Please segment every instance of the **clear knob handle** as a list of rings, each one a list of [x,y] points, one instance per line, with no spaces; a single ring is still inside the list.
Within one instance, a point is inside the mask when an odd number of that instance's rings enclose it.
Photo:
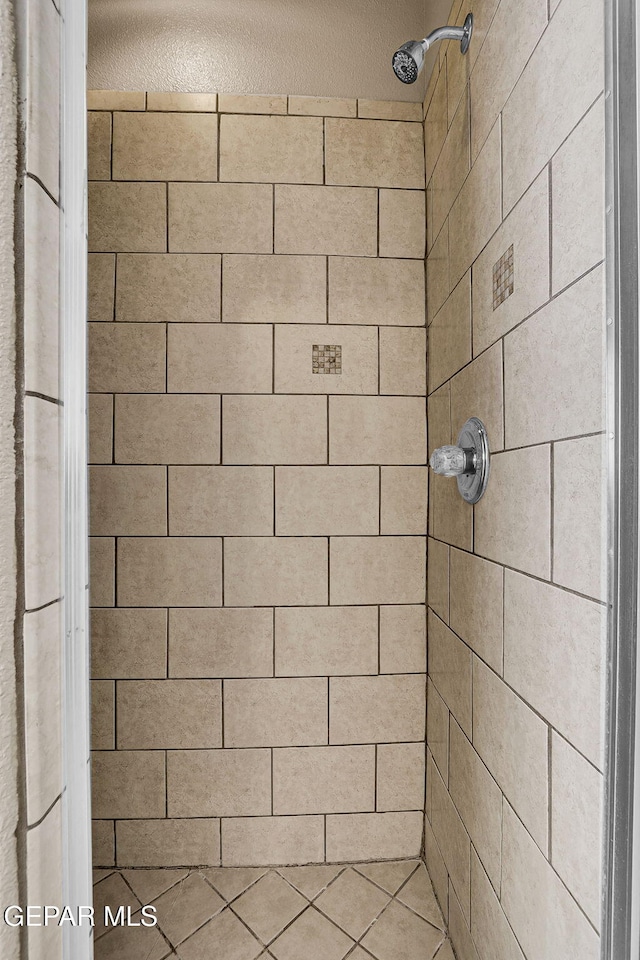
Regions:
[[[461,447],[452,445],[445,445],[435,450],[432,454],[429,463],[433,470],[438,474],[447,477],[457,477],[469,472],[471,465],[469,461],[469,452]]]

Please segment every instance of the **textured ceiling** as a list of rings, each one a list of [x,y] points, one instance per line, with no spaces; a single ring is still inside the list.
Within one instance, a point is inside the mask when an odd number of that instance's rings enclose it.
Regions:
[[[447,20],[451,0],[89,0],[89,51],[88,82],[89,88],[269,93],[385,99],[422,100],[425,82],[406,87],[394,77],[390,63],[394,50],[405,40],[418,38]],[[430,72],[428,66],[420,80]]]

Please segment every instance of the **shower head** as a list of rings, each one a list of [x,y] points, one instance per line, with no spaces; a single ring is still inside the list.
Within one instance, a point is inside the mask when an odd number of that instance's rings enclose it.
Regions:
[[[408,41],[397,50],[392,59],[392,66],[398,79],[407,84],[415,82],[424,64],[425,53],[437,41],[447,39],[460,40],[461,53],[465,55],[469,47],[473,29],[473,16],[470,12],[466,18],[462,27],[445,26],[432,31],[427,37],[419,41]]]

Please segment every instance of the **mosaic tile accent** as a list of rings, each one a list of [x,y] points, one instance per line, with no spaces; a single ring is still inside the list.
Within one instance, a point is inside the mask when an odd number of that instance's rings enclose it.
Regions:
[[[510,296],[514,291],[514,248],[512,244],[493,266],[493,311]]]
[[[342,345],[313,345],[312,352],[312,370],[313,374],[342,374]]]

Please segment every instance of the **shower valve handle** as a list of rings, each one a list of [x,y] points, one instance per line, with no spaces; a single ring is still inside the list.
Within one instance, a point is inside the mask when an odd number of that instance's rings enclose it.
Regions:
[[[475,450],[452,445],[445,445],[433,451],[429,463],[435,473],[447,477],[456,477],[475,473]]]

